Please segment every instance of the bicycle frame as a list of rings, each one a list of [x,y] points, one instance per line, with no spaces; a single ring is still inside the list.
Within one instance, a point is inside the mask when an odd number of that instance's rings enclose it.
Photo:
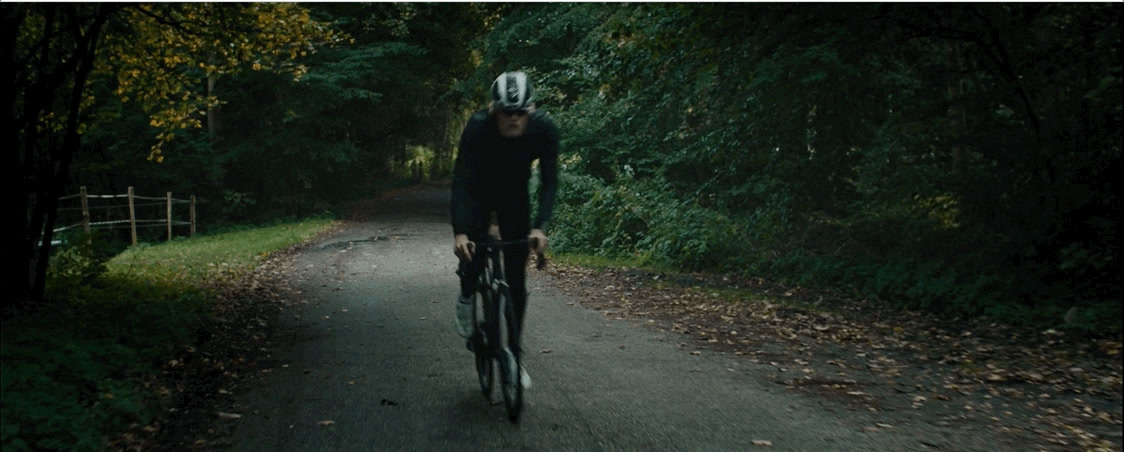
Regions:
[[[505,246],[527,246],[532,243],[528,240],[494,241],[478,243],[474,259],[486,259],[478,276],[477,287],[481,301],[474,311],[473,323],[476,327],[470,344],[475,354],[479,381],[485,397],[490,401],[495,363],[499,363],[501,386],[510,421],[517,424],[522,408],[522,387],[520,383],[521,354],[519,349],[520,321],[515,318],[515,311],[510,295],[510,288],[506,281],[502,252]],[[538,269],[545,267],[545,258],[538,253]],[[479,322],[479,316],[482,312],[485,322]],[[509,352],[513,359],[507,359]]]

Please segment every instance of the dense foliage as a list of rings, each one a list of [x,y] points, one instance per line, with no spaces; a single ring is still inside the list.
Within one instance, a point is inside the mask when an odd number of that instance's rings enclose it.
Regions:
[[[506,16],[489,38],[479,82],[504,68],[527,68],[543,86],[541,103],[563,124],[566,167],[555,240],[556,250],[650,258],[695,269],[720,268],[783,278],[800,284],[837,288],[904,306],[1053,326],[1074,306],[1073,326],[1120,328],[1120,38],[1118,5],[829,5],[576,5],[525,5]]]
[[[526,69],[539,81],[539,103],[563,125],[566,173],[556,232],[558,251],[634,256],[697,269],[722,268],[841,288],[906,306],[1048,323],[1075,306],[1079,323],[1115,317],[1120,308],[1120,55],[1119,10],[1111,4],[974,5],[574,4],[487,6],[464,4],[343,4],[245,8],[198,5],[90,9],[104,17],[104,52],[94,52],[92,96],[72,106],[88,116],[68,191],[85,184],[96,192],[121,192],[128,184],[145,193],[199,194],[204,224],[316,212],[396,181],[444,175],[460,128],[497,72]],[[11,22],[26,16],[18,43],[49,23],[87,10],[22,6],[5,10]],[[208,25],[257,23],[217,34]],[[44,120],[63,121],[63,112]]]
[[[294,71],[271,71],[254,63],[239,73],[198,74],[193,88],[213,98],[211,108],[202,116],[193,117],[205,127],[177,132],[177,138],[162,145],[162,165],[143,158],[152,142],[144,136],[151,125],[143,106],[107,96],[101,110],[119,112],[121,120],[108,121],[87,136],[91,151],[83,154],[81,167],[97,170],[76,173],[71,189],[81,185],[119,193],[129,184],[146,193],[194,193],[203,200],[199,214],[211,225],[321,212],[340,200],[361,197],[388,184],[440,174],[450,166],[455,124],[462,120],[457,100],[448,96],[453,84],[472,70],[470,47],[488,10],[474,5],[394,4],[324,4],[301,8],[311,20],[331,25],[343,43],[295,54]]]
[[[52,265],[52,278],[46,289],[50,299],[59,300],[38,313],[4,321],[0,346],[0,389],[1,393],[0,444],[5,451],[54,450],[77,451],[102,451],[120,432],[150,430],[164,411],[172,388],[165,387],[159,378],[161,371],[177,364],[175,354],[200,343],[201,338],[215,331],[215,320],[229,322],[230,305],[216,301],[216,288],[226,284],[243,283],[270,253],[299,243],[332,225],[330,220],[315,219],[173,241],[167,244],[136,247],[115,256],[104,252],[105,243],[95,239],[88,245],[65,248]]]
[[[273,68],[299,76],[305,69],[293,60],[320,45],[341,41],[341,36],[311,18],[306,10],[291,4],[220,5],[204,4],[161,5],[141,4],[5,4],[1,9],[4,31],[0,38],[5,107],[0,114],[5,127],[0,139],[10,149],[4,170],[24,198],[16,204],[16,221],[4,224],[9,233],[0,242],[0,253],[14,262],[19,268],[0,277],[5,317],[41,298],[58,211],[58,201],[72,181],[72,173],[106,169],[82,165],[80,158],[90,154],[99,133],[120,124],[129,132],[136,132],[138,125],[149,125],[157,132],[128,134],[134,143],[142,143],[148,160],[163,161],[161,146],[174,138],[177,130],[201,127],[200,112],[217,104],[215,97],[197,87],[199,81],[244,71]],[[145,115],[121,115],[121,103],[143,109]]]
[[[104,278],[113,246],[80,246],[86,237],[63,237],[76,245],[56,252],[48,272],[60,197],[86,185],[91,193],[197,194],[202,229],[316,213],[392,184],[448,175],[458,136],[470,112],[485,105],[488,84],[503,70],[527,70],[537,82],[539,106],[552,114],[563,134],[562,186],[551,237],[555,251],[694,270],[732,271],[832,289],[896,307],[933,310],[953,317],[982,316],[1017,324],[1116,334],[1121,332],[1121,7],[1113,3],[951,4],[417,4],[5,3],[0,7],[1,115],[0,141],[9,149],[4,170],[23,196],[0,244],[0,255],[17,265],[0,279],[3,304],[4,447],[41,450],[100,449],[103,433],[148,420],[156,411],[146,382],[171,345],[186,342],[209,314],[206,296],[160,284],[168,275],[142,274],[111,281]],[[178,271],[178,285],[200,278],[190,271]]]
[[[28,223],[13,226],[2,252],[29,268],[1,279],[9,308],[28,304],[42,293],[50,247],[58,220],[57,198],[85,186],[93,194],[120,194],[132,185],[138,194],[157,196],[169,191],[182,198],[197,195],[202,228],[322,212],[334,202],[364,195],[390,184],[438,175],[447,170],[464,108],[452,88],[473,70],[471,44],[502,7],[470,5],[354,4],[304,5],[282,4],[133,4],[4,5],[2,33],[8,101],[5,118],[13,124],[0,139],[12,146],[9,179],[21,181],[27,201],[17,213]]]

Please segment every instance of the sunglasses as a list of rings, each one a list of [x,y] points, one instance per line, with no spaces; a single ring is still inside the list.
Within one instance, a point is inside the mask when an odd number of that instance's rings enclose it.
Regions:
[[[502,110],[503,114],[507,116],[520,117],[524,116],[528,114],[528,110],[524,109],[515,109],[513,110]]]

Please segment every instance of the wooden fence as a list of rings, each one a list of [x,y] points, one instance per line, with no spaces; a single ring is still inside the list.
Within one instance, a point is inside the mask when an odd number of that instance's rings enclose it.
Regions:
[[[74,210],[81,210],[81,222],[79,223],[54,229],[55,232],[82,227],[84,231],[88,233],[94,228],[114,228],[123,227],[127,224],[131,231],[132,245],[138,245],[137,232],[137,227],[158,227],[165,226],[167,230],[167,239],[171,240],[173,236],[173,226],[190,226],[190,235],[194,236],[196,229],[196,199],[193,194],[188,200],[172,198],[172,192],[167,192],[165,197],[148,197],[135,195],[131,185],[126,194],[102,195],[91,195],[86,193],[86,187],[82,186],[78,194],[59,197],[59,202],[78,198],[80,202],[80,207],[60,207],[59,211]],[[128,207],[129,216],[128,220],[117,220],[91,221],[90,208],[90,200],[115,199],[127,198],[127,205],[113,205],[95,206],[94,209],[111,209]],[[161,219],[137,219],[136,214],[137,207],[154,205],[166,205],[166,216]],[[189,221],[173,220],[173,204],[185,204],[189,204]],[[136,204],[136,200],[147,201],[161,201]]]

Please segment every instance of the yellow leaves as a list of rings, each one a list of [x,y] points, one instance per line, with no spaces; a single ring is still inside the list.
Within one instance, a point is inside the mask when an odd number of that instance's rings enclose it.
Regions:
[[[129,33],[109,33],[104,40],[105,64],[98,66],[99,76],[117,82],[114,92],[124,103],[135,99],[151,114],[149,126],[159,129],[148,160],[162,162],[161,145],[175,138],[174,129],[201,128],[206,109],[221,104],[218,99],[203,92],[205,83],[200,83],[198,69],[208,76],[236,74],[242,71],[287,71],[298,81],[308,72],[308,67],[288,61],[315,53],[316,46],[337,44],[350,37],[331,29],[330,25],[315,21],[302,5],[287,3],[257,3],[226,7],[220,12],[215,5],[204,3],[138,5],[122,12],[124,22],[130,24]],[[58,127],[59,120],[42,120],[43,128]]]
[[[308,68],[304,65],[297,65],[293,72],[294,77],[294,81],[299,81],[302,77],[308,73]]]

